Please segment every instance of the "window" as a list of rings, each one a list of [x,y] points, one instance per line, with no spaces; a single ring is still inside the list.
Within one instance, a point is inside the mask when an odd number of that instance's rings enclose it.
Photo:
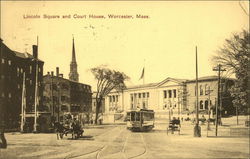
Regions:
[[[32,85],[32,80],[30,80],[30,85]]]
[[[6,63],[5,62],[4,58],[3,60],[2,58],[2,64]]]
[[[176,98],[176,89],[173,90],[174,98]]]
[[[11,93],[9,93],[8,96],[10,99],[12,97]]]
[[[109,102],[112,102],[112,98],[113,97],[109,96]]]
[[[145,98],[145,93],[143,93],[143,98]]]
[[[208,110],[208,104],[209,106],[208,102],[209,103],[207,99],[205,102],[205,109]]]
[[[10,61],[9,59],[8,64],[11,65],[11,60]]]
[[[62,105],[61,108],[62,111],[68,111],[68,107],[66,105]]]
[[[3,91],[1,95],[3,97],[5,97],[5,95]]]
[[[203,95],[203,89],[201,84],[200,87],[200,95]]]
[[[18,83],[17,88],[20,89],[20,85]]]
[[[168,90],[169,98],[172,98],[172,90]]]
[[[19,68],[17,66],[17,76],[19,76]]]
[[[115,96],[111,96],[113,97],[113,102],[115,102]]]
[[[66,101],[66,96],[61,96],[61,101]]]
[[[134,97],[135,98],[137,98],[137,94],[135,92]]]
[[[118,95],[116,95],[116,102],[118,102]]]
[[[30,75],[32,72],[32,66],[30,66]]]
[[[227,91],[226,90],[225,84],[221,83],[221,91],[223,92]]]
[[[204,109],[203,106],[203,101],[201,99],[200,104],[200,109],[203,110]]]
[[[206,83],[205,88],[205,95],[208,95],[209,93],[208,85]]]
[[[149,98],[149,92],[147,92],[147,98]]]
[[[41,68],[39,67],[38,71],[41,72]]]
[[[131,102],[133,102],[133,94],[131,94]]]
[[[138,98],[141,98],[141,93],[139,93],[138,96]]]
[[[23,73],[23,69],[21,67],[20,72]]]
[[[168,91],[164,90],[164,98],[167,98],[167,92]]]

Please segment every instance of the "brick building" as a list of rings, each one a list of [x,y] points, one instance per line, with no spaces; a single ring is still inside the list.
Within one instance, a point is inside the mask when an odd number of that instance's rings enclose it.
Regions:
[[[0,79],[0,83],[1,91],[0,89],[1,112],[1,119],[4,119],[5,123],[6,129],[18,129],[20,126],[20,117],[22,101],[22,97],[23,79],[25,73],[26,100],[27,126],[32,127],[34,120],[34,116],[31,115],[34,114],[35,96],[36,66],[38,65],[37,69],[38,75],[38,103],[37,107],[38,111],[43,111],[42,103],[41,99],[42,91],[41,87],[43,72],[43,68],[44,62],[38,59],[38,47],[35,45],[33,45],[33,53],[32,55],[26,52],[22,53],[12,50],[7,46],[6,46],[1,39],[1,67],[0,72],[1,76]]]
[[[198,92],[196,92],[196,81],[195,79],[186,81],[187,93],[188,91],[187,97],[188,101],[187,102],[188,108],[190,112],[194,112],[195,111],[196,99],[197,93],[198,95],[199,101],[198,106],[199,104],[199,110],[202,112],[207,112],[209,108],[209,104],[213,110],[214,112],[215,110],[215,106],[217,102],[218,94],[218,76],[206,76],[198,79]],[[222,98],[221,96],[222,102],[222,106],[223,106],[222,110],[222,114],[233,114],[234,110],[232,102],[232,97],[230,96],[229,89],[234,83],[234,79],[228,78],[221,78],[221,90]]]
[[[44,108],[50,112],[52,117],[52,121],[58,121],[58,119],[62,120],[64,114],[68,113],[72,114],[72,115],[80,118],[80,120],[84,118],[91,110],[92,97],[91,86],[67,79],[63,78],[63,74],[59,74],[59,69],[57,66],[55,76],[53,71],[50,73],[49,71],[43,78],[43,85],[44,89],[43,94],[43,104]]]

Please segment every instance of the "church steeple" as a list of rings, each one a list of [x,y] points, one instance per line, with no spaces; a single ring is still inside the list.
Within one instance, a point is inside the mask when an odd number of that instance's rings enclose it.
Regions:
[[[72,62],[76,62],[75,49],[74,41],[74,37],[73,36],[73,41],[72,54]]]
[[[77,71],[77,65],[76,60],[75,49],[74,38],[73,36],[73,40],[72,53],[72,60],[70,64],[70,68],[69,79],[73,81],[79,82],[79,75]]]

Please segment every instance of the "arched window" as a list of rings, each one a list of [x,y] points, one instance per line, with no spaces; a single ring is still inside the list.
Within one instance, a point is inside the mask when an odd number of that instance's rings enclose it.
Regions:
[[[203,110],[204,109],[203,105],[203,101],[201,99],[200,104],[200,109]]]
[[[205,102],[205,109],[208,110],[209,103],[207,99]]]

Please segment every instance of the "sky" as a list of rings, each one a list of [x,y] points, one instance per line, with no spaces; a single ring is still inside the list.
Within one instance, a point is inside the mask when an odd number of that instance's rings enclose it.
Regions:
[[[127,74],[130,78],[126,85],[131,85],[142,84],[144,80],[139,80],[144,66],[145,68],[145,83],[159,82],[168,77],[186,79],[195,79],[195,45],[198,49],[198,55],[199,77],[203,76],[216,75],[216,72],[212,71],[214,65],[211,58],[223,44],[226,38],[229,38],[232,34],[249,28],[249,17],[244,10],[249,14],[249,1],[176,1],[159,1],[155,2],[151,1],[140,1],[136,2],[128,1],[75,1],[71,2],[63,1],[1,1],[1,37],[6,45],[13,50],[21,52],[27,52],[32,53],[32,45],[37,44],[37,37],[38,35],[39,54],[39,58],[45,62],[44,67],[44,75],[49,71],[55,71],[56,67],[60,67],[60,71],[67,79],[69,73],[72,50],[72,38],[74,35],[76,53],[80,82],[91,85],[93,90],[96,88],[96,82],[90,70],[91,68],[104,65],[112,69],[118,70]],[[107,16],[111,14],[118,15],[132,15],[134,19],[121,19],[123,18],[111,19]],[[45,15],[59,15],[59,19],[49,19],[42,17]],[[89,18],[89,15],[103,15],[106,19],[94,18]],[[86,15],[86,18],[73,18],[74,14],[81,15]],[[24,18],[30,15],[39,15],[41,18]],[[135,18],[138,14],[148,16],[148,18]],[[70,15],[71,18],[62,18],[63,15]]]

